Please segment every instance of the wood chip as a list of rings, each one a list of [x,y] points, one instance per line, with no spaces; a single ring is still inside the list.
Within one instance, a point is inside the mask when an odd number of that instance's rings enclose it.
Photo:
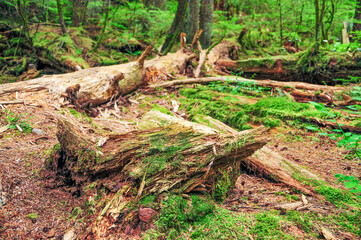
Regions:
[[[336,240],[336,239],[330,231],[323,227],[321,229],[322,236],[323,235],[326,240]]]
[[[97,145],[99,146],[97,147],[102,147],[106,142],[109,138],[110,137],[101,137],[99,140]]]
[[[9,127],[9,125],[5,125],[7,126],[0,127],[0,133],[7,131]]]
[[[303,204],[304,202],[304,205],[307,205],[308,203],[308,201],[304,195],[302,193],[302,198],[301,196],[302,200]]]
[[[16,123],[16,128],[21,132],[23,132],[22,128],[17,124]]]
[[[290,203],[276,206],[275,209],[283,209],[288,211],[290,210],[294,210],[302,206],[303,204],[303,202],[296,202],[294,203]]]

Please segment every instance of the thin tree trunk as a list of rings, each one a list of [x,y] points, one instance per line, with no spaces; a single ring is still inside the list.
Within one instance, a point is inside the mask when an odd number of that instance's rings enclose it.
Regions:
[[[61,28],[63,35],[67,35],[67,32],[63,16],[61,1],[62,0],[56,0],[57,4],[59,18],[59,22],[61,26]]]
[[[183,31],[184,32],[187,34],[187,42],[188,44],[192,43],[192,41],[199,28],[199,15],[200,7],[199,9],[200,4],[200,0],[190,0],[189,9],[188,7],[187,15],[184,26]]]
[[[284,45],[283,44],[283,27],[282,20],[283,22],[282,17],[283,17],[282,14],[282,0],[279,0],[279,9],[280,21],[279,25],[280,23],[280,46]]]
[[[361,0],[356,0],[356,4],[355,11],[354,19],[358,21],[361,21],[361,4]],[[361,22],[360,23],[356,22],[353,25],[353,31],[361,31]]]
[[[213,12],[214,0],[202,0],[201,8],[200,13],[200,29],[203,29],[204,31],[200,39],[200,42],[203,48],[204,49],[205,49],[211,46],[212,29],[213,17]]]
[[[164,54],[168,53],[171,49],[176,40],[179,39],[179,35],[183,26],[186,16],[189,5],[190,0],[179,0],[176,15],[166,37],[165,41],[162,47],[161,52]]]
[[[315,41],[316,45],[315,47],[315,51],[318,52],[319,46],[319,37],[320,21],[320,13],[319,4],[319,0],[315,0],[314,2],[315,8],[315,18],[316,16],[315,22],[316,20],[315,25]]]
[[[89,2],[89,0],[85,0],[85,3],[82,10],[81,19],[81,25],[84,25],[85,24],[87,20],[86,15],[87,9]]]
[[[93,50],[96,50],[99,46],[103,38],[107,25],[109,19],[110,5],[110,0],[107,0],[106,7],[105,15],[104,17],[104,21],[100,36],[99,37],[97,41],[97,43]]]
[[[72,22],[72,26],[74,27],[78,27],[80,26],[82,10],[83,1],[81,0],[74,0],[73,3],[73,7]]]

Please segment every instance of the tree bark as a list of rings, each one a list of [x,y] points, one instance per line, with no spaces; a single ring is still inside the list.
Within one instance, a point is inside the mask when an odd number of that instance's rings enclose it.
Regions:
[[[200,42],[204,50],[211,46],[212,31],[213,17],[213,12],[214,0],[202,0],[200,14],[200,29],[203,29],[203,34],[201,35]]]
[[[361,31],[361,5],[361,1],[360,0],[356,0],[355,12],[354,19],[358,21],[360,21],[360,22],[355,22],[353,25],[353,31]]]
[[[184,26],[183,31],[183,32],[187,34],[187,43],[190,44],[191,44],[194,37],[199,29],[199,22],[200,0],[190,0],[189,9],[188,7],[187,15]]]
[[[81,22],[81,17],[83,6],[83,0],[73,0],[73,5],[72,22],[72,26],[75,27],[79,27]]]
[[[63,35],[67,35],[67,32],[63,16],[61,1],[62,0],[56,0],[57,4],[58,13],[60,26],[61,26],[62,33]]]
[[[165,41],[162,47],[161,51],[163,54],[167,54],[171,49],[177,39],[178,39],[185,20],[190,0],[179,0],[178,3],[177,11],[175,17],[166,37]]]
[[[71,73],[58,75],[46,76],[28,81],[5,84],[0,84],[0,96],[5,95],[10,95],[16,92],[21,93],[24,98],[33,99],[35,94],[42,95],[48,95],[39,98],[48,99],[53,105],[56,100],[60,100],[67,94],[66,90],[78,84],[80,88],[77,96],[78,100],[83,99],[82,101],[88,100],[96,105],[109,101],[116,94],[125,95],[135,90],[140,86],[147,83],[148,79],[145,76],[148,67],[157,70],[155,76],[153,73],[152,78],[167,79],[171,73],[179,74],[183,72],[189,60],[195,57],[194,55],[189,55],[179,50],[179,52],[144,62],[144,68],[141,67],[141,62],[133,62],[124,64],[105,67],[91,68]],[[124,79],[120,78],[124,74]]]

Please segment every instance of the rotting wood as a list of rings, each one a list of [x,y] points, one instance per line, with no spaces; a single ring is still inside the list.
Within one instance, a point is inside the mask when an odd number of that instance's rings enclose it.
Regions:
[[[156,73],[163,76],[158,76],[163,79],[168,79],[170,73],[177,74],[182,74],[190,59],[194,58],[195,54],[184,53],[182,50],[175,53],[160,57],[144,62],[146,55],[151,51],[150,46],[138,61],[129,63],[111,66],[85,69],[71,73],[57,75],[47,76],[27,81],[4,84],[0,84],[0,96],[7,97],[16,92],[28,94],[28,98],[24,97],[25,100],[32,99],[35,94],[49,95],[42,98],[52,102],[56,100],[60,100],[65,94],[66,88],[79,84],[80,88],[76,98],[82,99],[82,102],[91,102],[93,107],[110,100],[117,94],[125,95],[134,91],[141,85],[146,84],[146,79],[144,79],[145,69],[150,67],[160,70]],[[124,79],[119,78],[124,75]],[[141,66],[144,64],[144,68]]]
[[[319,196],[312,189],[303,185],[292,176],[301,175],[314,180],[320,181],[321,179],[297,164],[284,158],[277,153],[265,146],[257,151],[251,156],[245,159],[239,160],[242,166],[249,171],[270,179],[274,181],[283,183],[306,194],[314,196]],[[152,111],[145,114],[145,115],[140,123],[141,129],[146,129],[148,123],[152,122],[153,125],[149,125],[150,128],[157,126],[166,126],[175,123],[185,126],[193,125],[197,126],[200,124],[196,124],[156,111]],[[245,134],[249,134],[254,130],[248,130],[239,132],[220,122],[207,116],[202,117],[198,116],[199,122],[204,124],[204,129],[222,132],[225,134],[235,136]]]
[[[178,85],[193,84],[207,84],[207,83],[220,81],[226,83],[233,84],[242,83],[246,83],[253,84],[257,86],[285,89],[299,89],[315,91],[329,91],[338,92],[346,90],[344,87],[326,86],[306,83],[300,82],[282,82],[270,80],[253,80],[240,77],[228,76],[219,76],[215,77],[195,78],[176,80],[170,81],[159,84],[153,85],[148,86],[152,88],[159,87],[169,87]]]
[[[145,185],[141,193],[146,195],[151,193],[158,194],[171,191],[182,193],[190,192],[204,182],[211,183],[216,177],[219,170],[232,168],[236,173],[241,160],[246,158],[265,145],[269,140],[264,134],[265,128],[260,128],[237,135],[222,134],[216,130],[200,125],[196,128],[175,123],[171,125],[142,131],[134,131],[119,135],[109,135],[107,141],[99,148],[94,140],[98,136],[92,136],[83,132],[73,124],[64,119],[59,119],[57,136],[61,147],[57,154],[58,158],[53,162],[60,173],[68,173],[68,181],[73,181],[79,186],[85,182],[97,179],[107,179],[112,182],[114,186],[120,181],[127,181],[134,188],[138,189],[146,172]],[[209,169],[210,161],[214,162]],[[213,148],[217,149],[215,154]]]

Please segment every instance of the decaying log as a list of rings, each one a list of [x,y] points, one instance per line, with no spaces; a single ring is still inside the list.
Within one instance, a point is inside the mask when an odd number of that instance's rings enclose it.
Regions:
[[[120,135],[109,135],[103,146],[99,147],[94,139],[100,137],[86,134],[65,119],[59,119],[57,136],[61,146],[57,154],[58,158],[55,163],[60,174],[67,173],[67,181],[74,182],[79,186],[85,182],[100,179],[106,179],[115,190],[120,182],[133,188],[139,190],[143,181],[142,194],[146,195],[151,193],[158,194],[171,191],[179,193],[186,193],[191,191],[201,184],[205,183],[209,184],[215,179],[218,171],[231,168],[237,172],[241,160],[251,155],[266,144],[268,140],[264,133],[266,128],[261,128],[235,135],[222,134],[217,131],[202,125],[196,127],[177,124],[140,131],[134,131]]]
[[[274,88],[287,89],[298,89],[316,91],[329,91],[338,92],[346,90],[344,87],[340,87],[319,85],[300,82],[281,82],[270,80],[252,80],[240,77],[228,76],[217,76],[219,77],[195,78],[177,80],[165,82],[161,84],[154,85],[150,85],[151,88],[158,87],[167,87],[179,85],[190,84],[204,84],[212,82],[215,82],[219,81],[231,84],[242,83],[247,83],[251,84],[258,86]]]
[[[277,153],[265,146],[251,156],[240,160],[242,166],[249,171],[277,182],[280,182],[295,189],[299,190],[309,195],[317,195],[312,189],[303,185],[292,176],[302,176],[314,180],[320,181],[321,179],[297,164],[284,158]],[[160,126],[166,126],[175,122],[179,125],[190,126],[188,125],[193,123],[155,111],[151,111],[144,116],[140,124],[143,130],[146,126],[146,123],[153,122],[149,127]],[[250,134],[250,130],[239,132],[219,121],[208,116],[197,115],[195,119],[207,129],[215,130],[226,134],[236,136],[239,134]]]
[[[299,53],[281,56],[277,56],[260,58],[253,58],[235,61],[228,59],[220,59],[214,64],[221,70],[225,69],[231,71],[242,72],[247,77],[254,76],[255,79],[270,79],[282,81],[303,81],[321,84],[325,82],[328,84],[333,84],[335,79],[346,79],[350,76],[360,76],[361,55],[359,54],[354,55],[350,54],[345,54],[337,59],[331,55],[327,55],[323,56],[323,63],[319,62],[316,66],[309,66],[303,63],[299,64],[299,61],[307,57],[313,57],[304,55],[308,52],[299,52]],[[310,64],[316,60],[310,59]]]
[[[328,121],[312,118],[301,117],[299,118],[305,122],[310,122],[315,124],[321,127],[330,127],[333,129],[340,129],[340,128],[345,132],[350,132],[354,133],[361,134],[361,128],[356,126],[352,126],[343,124],[342,123],[338,124],[335,122]]]
[[[84,98],[93,103],[93,106],[108,101],[117,94],[124,95],[136,90],[139,86],[144,84],[144,69],[150,67],[157,69],[167,77],[171,73],[179,74],[183,72],[189,59],[194,58],[194,54],[190,55],[179,50],[178,52],[157,58],[144,62],[146,56],[143,53],[142,61],[134,62],[111,66],[85,69],[71,73],[58,75],[46,76],[28,81],[5,84],[0,84],[0,96],[8,95],[15,92],[24,93],[37,93],[45,91],[58,98],[64,96],[67,88],[79,84],[80,88],[77,97],[85,102]],[[54,101],[53,97],[50,101]],[[141,65],[144,63],[144,68]],[[120,78],[124,75],[123,79]]]

